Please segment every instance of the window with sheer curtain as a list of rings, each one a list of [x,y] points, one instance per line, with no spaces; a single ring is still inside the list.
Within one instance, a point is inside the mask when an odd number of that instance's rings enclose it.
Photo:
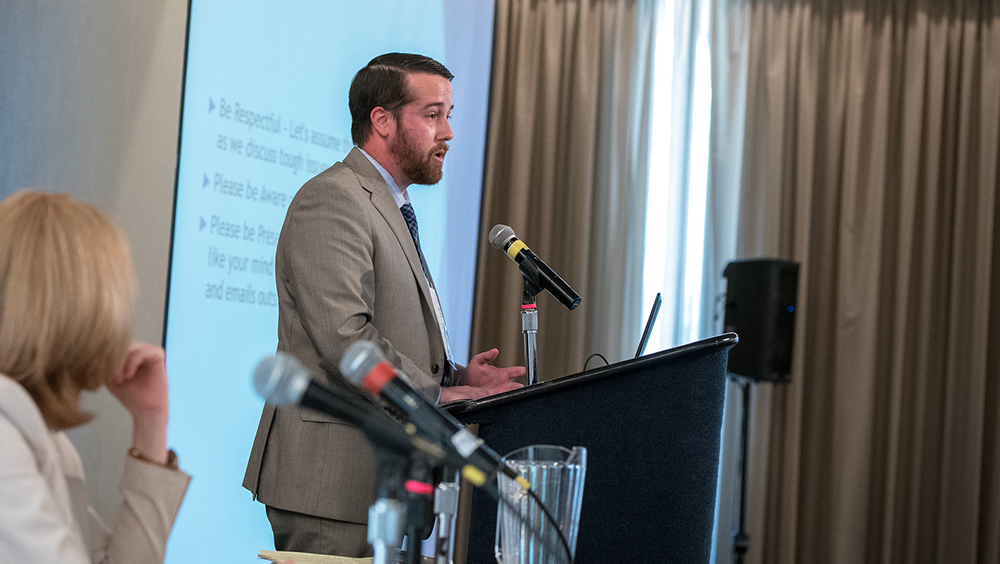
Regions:
[[[657,323],[651,335],[647,353],[690,342],[702,337],[703,267],[705,249],[709,138],[712,94],[709,43],[710,0],[664,0],[659,9],[656,31],[655,61],[650,149],[651,154],[646,212],[643,281],[643,311],[648,313],[657,292],[662,294],[663,302]]]
[[[661,0],[656,27],[649,170],[642,283],[643,312],[648,312],[658,291],[664,300],[646,352],[655,352],[720,333],[721,266],[735,257],[735,203],[738,198],[739,183],[730,178],[741,166],[740,155],[718,155],[710,159],[710,144],[740,139],[742,132],[740,117],[740,103],[713,107],[713,81],[727,82],[729,78],[713,72],[711,49],[726,52],[729,40],[737,44],[740,37],[725,33],[713,34],[713,0]],[[732,532],[737,516],[739,474],[737,470],[739,409],[738,392],[730,383],[724,420],[712,562],[729,562],[732,558]]]

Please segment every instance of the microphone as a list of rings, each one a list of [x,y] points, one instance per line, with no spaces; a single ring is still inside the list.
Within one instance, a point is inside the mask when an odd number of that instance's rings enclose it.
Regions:
[[[542,289],[549,291],[549,293],[570,310],[575,309],[581,301],[581,297],[573,289],[518,238],[511,227],[501,224],[497,224],[490,231],[489,240],[492,247],[502,251],[518,264],[523,274],[532,277]]]
[[[359,405],[342,397],[332,390],[313,380],[308,370],[292,356],[281,352],[261,360],[254,372],[254,383],[256,391],[270,404],[277,406],[298,405],[336,417],[359,427],[373,444],[404,455],[419,451],[433,461],[444,461],[449,456],[439,446],[419,438],[410,436],[399,424],[380,409],[370,404]]]
[[[468,464],[463,469],[463,476],[475,485],[480,486],[499,470],[528,488],[528,483],[517,472],[503,463],[498,455],[470,432],[456,419],[429,402],[406,381],[406,377],[387,362],[378,346],[368,341],[357,341],[347,350],[339,365],[340,372],[351,382],[368,390],[373,394],[380,396],[396,407],[406,412],[409,422],[433,440],[442,443],[448,449],[458,453]]]

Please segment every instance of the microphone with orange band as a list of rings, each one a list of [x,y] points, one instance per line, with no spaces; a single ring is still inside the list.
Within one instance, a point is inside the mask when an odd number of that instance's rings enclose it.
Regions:
[[[437,408],[407,382],[408,378],[387,362],[377,344],[367,341],[358,341],[349,348],[339,364],[340,372],[346,379],[380,397],[406,413],[408,421],[429,440],[448,450],[456,453],[468,463],[462,469],[462,475],[474,485],[481,486],[498,472],[502,472],[528,489],[529,484],[512,469],[502,462],[499,456],[449,414]]]

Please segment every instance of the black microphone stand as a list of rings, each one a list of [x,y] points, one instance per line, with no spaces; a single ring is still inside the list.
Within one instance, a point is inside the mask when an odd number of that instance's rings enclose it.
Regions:
[[[406,564],[419,564],[422,558],[421,551],[421,540],[429,536],[433,526],[434,516],[433,510],[434,490],[431,467],[427,462],[419,457],[412,457],[408,473],[409,477],[406,483],[406,533],[407,537],[406,554]]]
[[[409,462],[409,456],[394,449],[383,447],[371,440],[377,464],[376,471],[376,490],[378,498],[369,510],[367,539],[373,547],[374,553],[373,564],[388,564],[396,560],[395,551],[402,543],[405,507],[400,500],[403,496],[406,469]]]
[[[303,407],[332,413],[344,420],[359,426],[372,446],[376,460],[376,485],[377,501],[369,508],[368,523],[368,541],[373,547],[375,564],[388,564],[397,560],[395,552],[401,546],[407,509],[401,500],[406,499],[409,504],[411,497],[406,490],[407,473],[430,466],[430,460],[442,461],[446,454],[427,441],[411,435],[387,414],[381,410],[363,407],[348,401],[327,388],[316,388],[314,395],[305,395],[299,404]],[[419,543],[415,552],[419,562],[420,554]]]

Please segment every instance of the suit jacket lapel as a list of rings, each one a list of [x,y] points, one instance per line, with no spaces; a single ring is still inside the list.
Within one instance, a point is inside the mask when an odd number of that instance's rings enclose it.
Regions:
[[[354,147],[342,161],[356,173],[363,188],[370,193],[372,203],[385,220],[396,237],[404,253],[426,303],[430,308],[432,303],[428,282],[424,274],[416,248],[405,221],[390,191],[389,187],[378,171],[363,153]]]

